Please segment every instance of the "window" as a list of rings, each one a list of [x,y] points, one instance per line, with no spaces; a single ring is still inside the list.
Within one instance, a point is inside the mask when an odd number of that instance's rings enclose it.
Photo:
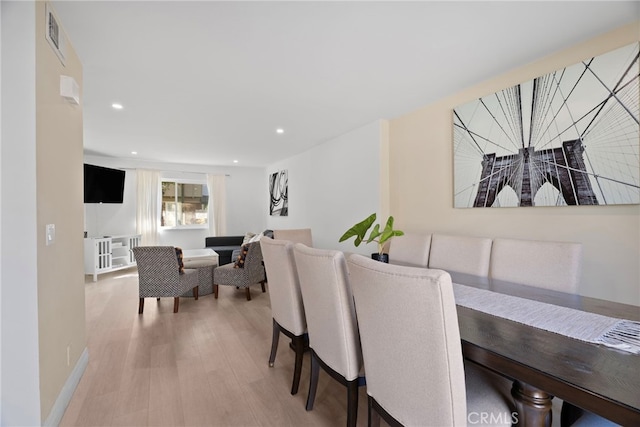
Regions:
[[[199,228],[208,225],[208,201],[209,197],[206,184],[171,181],[166,181],[162,180],[162,194],[161,227]]]

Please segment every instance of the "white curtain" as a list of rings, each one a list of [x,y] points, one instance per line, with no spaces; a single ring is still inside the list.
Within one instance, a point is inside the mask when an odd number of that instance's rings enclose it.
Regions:
[[[142,235],[142,245],[149,246],[153,246],[157,245],[159,240],[158,236],[159,208],[160,173],[156,171],[137,169],[137,233]]]
[[[226,177],[223,175],[215,175],[207,174],[207,185],[209,194],[208,211],[208,215],[209,233],[211,237],[226,235]]]

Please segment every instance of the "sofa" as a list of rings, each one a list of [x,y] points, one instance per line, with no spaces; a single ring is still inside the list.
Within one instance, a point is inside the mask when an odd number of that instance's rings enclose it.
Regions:
[[[232,255],[234,251],[240,249],[244,240],[244,234],[239,236],[230,236],[208,237],[205,238],[205,247],[214,250],[218,255],[218,265],[224,265],[230,263],[232,260]]]
[[[206,237],[205,240],[205,248],[209,248],[215,251],[219,255],[218,264],[220,266],[230,263],[235,260],[234,253],[239,253],[245,239],[245,237],[254,235],[251,233],[246,235],[230,236]],[[273,238],[273,230],[266,230],[261,234]]]

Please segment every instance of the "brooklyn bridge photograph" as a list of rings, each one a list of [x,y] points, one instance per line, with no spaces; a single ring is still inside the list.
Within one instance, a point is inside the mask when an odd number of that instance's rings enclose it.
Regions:
[[[454,207],[499,207],[640,204],[639,43],[634,43],[478,99],[455,108],[453,114],[454,156]]]

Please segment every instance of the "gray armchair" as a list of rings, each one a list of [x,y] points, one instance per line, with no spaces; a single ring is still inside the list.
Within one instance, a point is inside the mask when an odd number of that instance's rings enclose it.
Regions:
[[[232,286],[245,289],[247,301],[251,301],[250,286],[260,284],[262,288],[262,292],[265,292],[265,285],[266,279],[262,253],[259,241],[246,244],[246,252],[243,264],[243,267],[237,267],[235,263],[227,264],[214,269],[214,275],[213,279],[214,287],[214,295],[217,300],[218,297],[219,285]]]
[[[181,274],[175,248],[171,246],[140,246],[132,249],[137,263],[139,278],[139,314],[143,313],[145,297],[174,297],[174,313],[178,313],[179,305],[179,297],[191,289],[196,300],[198,299],[198,271],[194,269],[185,269]]]

